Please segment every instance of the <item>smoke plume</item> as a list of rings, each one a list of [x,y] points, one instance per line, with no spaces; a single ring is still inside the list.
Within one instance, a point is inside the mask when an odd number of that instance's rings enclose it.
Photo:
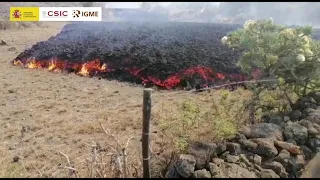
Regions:
[[[142,2],[140,8],[141,9],[118,9],[112,10],[115,17],[121,21],[163,21],[186,22],[224,23],[232,23],[241,24],[250,19],[254,20],[259,19],[272,17],[277,23],[291,25],[311,25],[317,27],[320,23],[320,2],[289,2],[291,3],[283,2],[220,2],[222,3],[214,2],[172,2],[167,5],[163,5],[163,3],[157,2]]]

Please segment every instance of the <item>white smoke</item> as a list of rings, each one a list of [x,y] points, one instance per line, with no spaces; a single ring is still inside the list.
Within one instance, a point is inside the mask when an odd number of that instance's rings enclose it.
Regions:
[[[126,21],[165,21],[188,22],[204,22],[243,23],[249,19],[259,19],[272,17],[277,23],[292,25],[309,25],[318,26],[320,23],[320,2],[240,2],[104,2],[106,9],[115,13],[111,13],[116,19]]]

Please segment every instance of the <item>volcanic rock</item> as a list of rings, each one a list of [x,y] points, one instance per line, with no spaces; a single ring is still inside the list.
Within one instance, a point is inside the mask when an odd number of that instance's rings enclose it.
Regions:
[[[253,142],[257,143],[258,146],[257,147],[255,150],[255,153],[262,156],[266,157],[271,158],[275,157],[278,153],[278,151],[274,145],[274,143],[272,139],[264,138],[258,138],[256,139],[252,139]]]
[[[320,110],[316,110],[318,111],[311,112],[308,117],[304,118],[307,120],[313,123],[315,123],[319,125],[320,125]]]
[[[295,121],[299,120],[302,115],[301,111],[297,110],[295,110],[291,112],[290,117],[291,121]]]
[[[317,136],[308,138],[307,143],[308,147],[315,153],[319,153],[320,151],[320,135],[315,135]]]
[[[296,176],[296,174],[295,173],[299,171],[306,163],[306,162],[303,155],[301,155],[291,156],[289,152],[283,149],[274,160],[281,163],[288,173],[292,176]]]
[[[291,156],[287,164],[288,165],[283,167],[285,167],[287,172],[290,174],[290,173],[294,175],[295,177],[296,175],[296,173],[302,168],[306,165],[306,162],[303,156],[304,155],[299,155],[295,156]]]
[[[306,160],[311,160],[312,156],[312,150],[311,152],[310,148],[306,147],[308,146],[303,145],[301,146],[300,147]]]
[[[245,128],[241,130],[241,134],[242,133],[248,138],[271,138],[273,139],[282,141],[283,139],[283,137],[281,129],[278,125],[270,123],[258,123],[260,124],[255,124]]]
[[[315,123],[312,124],[315,129],[319,132],[320,132],[320,125],[319,125]]]
[[[313,137],[319,134],[320,129],[320,125],[319,125],[315,123],[310,122],[309,120],[303,119],[304,120],[300,120],[298,123],[306,128],[307,128],[309,136],[310,137],[308,138]]]
[[[243,162],[241,162],[240,161],[239,166],[243,168],[247,168],[247,164]]]
[[[236,164],[224,162],[223,162],[219,165],[217,165],[213,163],[209,163],[209,169],[211,174],[213,178],[255,178],[257,177],[254,172],[252,172],[244,168],[243,168]]]
[[[242,150],[241,147],[241,145],[237,143],[227,142],[226,145],[226,150],[230,152],[229,153],[233,155],[237,155],[241,154]]]
[[[308,132],[309,136],[313,137],[319,134],[318,130],[316,128],[312,127],[308,129]]]
[[[203,170],[199,170],[195,171],[195,177],[198,178],[211,178],[211,176],[210,172],[205,169],[201,169]]]
[[[252,155],[248,156],[249,161],[257,165],[261,165],[262,159],[262,157],[256,154],[250,154]]]
[[[241,161],[247,166],[251,166],[251,164],[249,160],[248,159],[245,154],[241,154],[239,155],[240,161]]]
[[[232,154],[227,154],[226,156],[226,160],[225,158],[226,162],[233,163],[237,163],[239,160],[240,159],[239,156],[231,155]]]
[[[233,137],[228,140],[231,142],[238,143],[240,139],[242,139],[246,140],[247,139],[245,135],[240,133],[236,133]]]
[[[167,178],[181,178],[183,177],[179,175],[175,167],[176,166],[172,166],[167,172],[165,176]]]
[[[317,106],[317,109],[313,111],[310,112],[308,117],[314,117],[318,119],[319,121],[320,119],[320,110]],[[317,124],[319,124],[318,122]]]
[[[305,118],[306,117],[313,113],[315,110],[316,109],[311,108],[307,108],[303,110],[303,114]]]
[[[298,145],[303,145],[306,141],[308,136],[308,132],[307,128],[306,128],[302,126],[297,123],[287,123],[284,130],[284,135],[286,139],[292,139],[296,141]]]
[[[308,129],[314,127],[312,122],[309,121],[305,119],[301,119],[303,120],[298,121],[298,125],[299,124],[304,127]]]
[[[285,169],[281,163],[274,161],[271,161],[267,162],[263,164],[263,168],[270,169],[272,170],[278,175],[282,178],[288,178],[288,174],[285,170]]]
[[[258,143],[256,143],[251,140],[247,140],[241,139],[239,142],[243,148],[247,150],[247,151],[254,152],[256,149],[258,145],[256,144]]]
[[[284,122],[286,122],[290,121],[290,117],[288,116],[284,116],[283,119]]]
[[[260,178],[280,178],[273,170],[269,169],[264,169],[261,171],[261,175]]]
[[[220,155],[226,151],[226,142],[221,142],[217,144],[216,152],[218,156],[219,155]]]
[[[268,123],[272,123],[280,126],[284,121],[283,122],[283,117],[276,115],[278,116],[274,115],[269,115],[271,116],[265,116],[263,117],[264,121],[264,122]]]
[[[217,164],[215,165],[221,166],[224,162],[224,160],[219,158],[213,158],[212,161],[212,163]]]
[[[217,145],[213,143],[212,144],[208,144],[199,142],[193,142],[195,143],[191,143],[189,147],[189,154],[194,156],[196,163],[195,168],[198,170],[205,168],[208,163],[213,157],[216,152]]]
[[[301,154],[301,152],[300,147],[295,145],[291,143],[280,141],[274,141],[275,146],[281,149],[285,149],[292,154],[295,155]]]
[[[309,96],[304,96],[306,97],[303,97],[297,100],[297,102],[293,105],[293,109],[297,110],[301,109],[299,110],[303,110],[307,108],[311,108],[316,109],[317,107],[317,101],[315,101],[313,97]]]
[[[219,175],[220,174],[220,170],[218,165],[215,164],[210,162],[208,166],[210,172],[213,178],[214,177],[215,177]]]
[[[278,162],[279,162],[284,165],[284,163],[285,165],[290,157],[290,154],[287,150],[283,149],[282,149],[278,155],[276,156],[274,160]]]
[[[286,139],[288,140],[284,141],[292,144],[297,145],[297,142],[295,140],[291,139]]]
[[[312,97],[318,104],[320,102],[320,92],[311,92],[308,96]],[[318,106],[319,106],[320,105],[318,105]]]
[[[182,154],[182,156],[181,154],[175,164],[175,168],[178,174],[184,178],[187,178],[194,174],[195,167],[196,161],[194,157],[190,155]]]

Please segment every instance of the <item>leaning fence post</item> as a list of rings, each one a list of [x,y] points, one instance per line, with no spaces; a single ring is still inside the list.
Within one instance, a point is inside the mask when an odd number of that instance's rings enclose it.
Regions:
[[[143,178],[151,178],[150,169],[150,151],[149,147],[150,137],[150,133],[151,113],[151,95],[152,89],[144,89],[143,94],[143,121],[142,140],[142,146],[143,166]]]

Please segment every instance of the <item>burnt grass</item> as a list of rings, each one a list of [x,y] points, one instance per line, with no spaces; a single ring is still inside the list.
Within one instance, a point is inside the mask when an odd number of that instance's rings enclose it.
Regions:
[[[59,34],[50,38],[46,41],[40,42],[18,55],[16,59],[22,60],[34,57],[39,60],[46,60],[56,56],[60,60],[76,63],[84,63],[98,58],[110,68],[115,71],[99,75],[102,77],[137,83],[142,83],[141,79],[130,74],[124,69],[134,67],[140,69],[139,76],[142,77],[152,76],[161,80],[165,80],[171,75],[196,66],[203,66],[211,68],[214,72],[218,72],[226,74],[239,74],[240,70],[235,65],[241,52],[232,50],[221,43],[221,38],[229,32],[236,30],[242,26],[230,24],[194,23],[160,22],[153,23],[123,22],[79,22],[65,25]],[[193,86],[200,83],[196,80],[192,80]],[[195,78],[200,78],[196,75]]]

